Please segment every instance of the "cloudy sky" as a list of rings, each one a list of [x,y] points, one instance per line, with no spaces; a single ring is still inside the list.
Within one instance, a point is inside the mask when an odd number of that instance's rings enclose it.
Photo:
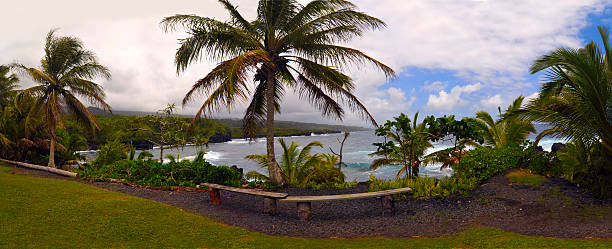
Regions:
[[[357,86],[356,93],[380,123],[402,112],[412,115],[417,110],[424,114],[469,116],[480,110],[494,111],[499,106],[506,106],[519,95],[536,96],[542,75],[530,75],[527,68],[534,59],[560,46],[577,48],[593,40],[599,41],[596,25],[612,26],[612,0],[353,0],[360,10],[384,20],[389,25],[385,30],[366,33],[364,37],[352,41],[349,45],[361,50],[394,68],[400,77],[388,82],[380,72],[366,68],[349,71]],[[33,66],[39,65],[45,35],[50,29],[59,28],[58,34],[80,37],[87,48],[96,52],[100,62],[111,69],[113,76],[111,80],[98,80],[107,93],[107,102],[116,110],[157,111],[168,103],[178,103],[194,82],[205,75],[215,64],[209,61],[196,62],[184,73],[177,75],[172,61],[178,38],[185,37],[184,33],[163,33],[158,22],[164,17],[176,14],[193,14],[227,20],[227,16],[216,0],[147,1],[143,0],[129,0],[84,1],[70,0],[40,1],[22,0],[4,3],[0,23],[4,23],[0,38],[0,64],[18,62]],[[338,121],[323,119],[317,111],[295,98],[294,93],[289,92],[285,97],[282,114],[278,119],[327,123],[338,123]],[[233,0],[245,17],[254,18],[256,0]],[[242,108],[236,108],[230,113],[224,111],[217,113],[215,117],[241,117]],[[179,111],[184,114],[193,114],[201,102],[195,101]],[[365,122],[350,114],[345,119],[346,124],[367,126]],[[26,88],[32,84],[24,80],[21,85]]]

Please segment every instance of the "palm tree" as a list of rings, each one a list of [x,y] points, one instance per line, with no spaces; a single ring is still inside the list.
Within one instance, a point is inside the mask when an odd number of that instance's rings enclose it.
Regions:
[[[63,126],[63,118],[66,114],[66,110],[75,117],[76,121],[85,126],[93,132],[100,129],[98,122],[76,96],[87,99],[91,104],[96,104],[110,111],[110,107],[104,100],[105,95],[101,86],[91,81],[92,79],[100,76],[109,79],[111,74],[108,69],[98,63],[93,52],[84,49],[81,41],[73,37],[55,37],[55,30],[51,30],[47,35],[44,49],[45,53],[39,68],[33,68],[20,64],[11,65],[33,80],[37,85],[23,91],[24,94],[34,96],[35,101],[26,118],[26,126],[33,119],[40,116],[45,124],[50,139],[48,167],[55,167],[55,160],[54,155],[57,138],[56,129]]]
[[[278,139],[283,151],[282,158],[279,167],[281,175],[286,182],[292,185],[304,187],[317,172],[317,166],[322,163],[329,163],[328,159],[335,159],[330,165],[335,165],[337,158],[332,158],[326,157],[323,159],[318,155],[311,155],[310,152],[314,146],[323,148],[323,146],[320,142],[316,141],[311,142],[305,146],[300,150],[298,149],[299,145],[293,141],[289,146],[285,143],[284,139],[280,138]],[[245,158],[251,160],[255,161],[263,168],[268,168],[270,166],[267,154],[259,155],[247,155]],[[249,175],[254,176],[254,173],[249,173]],[[258,178],[264,178],[261,176],[255,176]]]
[[[609,45],[609,33],[607,28],[599,26],[598,30],[602,39],[603,51],[595,42],[591,42],[581,49],[561,48],[537,59],[531,67],[531,73],[546,71],[546,81],[542,84],[540,93],[538,98],[530,102],[527,106],[515,114],[519,116],[548,124],[552,128],[546,131],[542,136],[551,136],[583,141],[594,140],[601,143],[603,147],[612,153],[612,51]]]
[[[482,131],[486,144],[495,147],[500,147],[511,144],[519,144],[526,140],[529,134],[536,132],[535,127],[530,119],[521,119],[514,116],[505,115],[518,111],[521,107],[525,96],[520,96],[514,100],[504,113],[501,112],[501,108],[497,107],[501,118],[495,121],[493,118],[487,111],[481,111],[476,113],[476,118],[479,122],[477,123]]]
[[[20,86],[17,83],[19,80],[15,74],[8,75],[10,71],[10,67],[2,65],[0,65],[0,109],[8,104],[12,99],[16,92],[15,90]]]
[[[315,0],[301,6],[296,0],[260,0],[258,4],[257,19],[248,22],[228,0],[219,0],[229,13],[231,20],[224,22],[210,18],[191,15],[177,15],[165,18],[161,23],[165,31],[175,30],[179,27],[185,28],[190,36],[182,40],[174,58],[178,73],[185,70],[188,65],[206,56],[220,63],[203,78],[197,81],[183,99],[183,105],[189,102],[198,93],[204,93],[208,96],[196,114],[196,118],[225,106],[229,109],[235,104],[252,96],[243,118],[243,128],[247,137],[254,137],[256,128],[266,123],[267,153],[271,165],[268,169],[271,181],[278,184],[283,184],[283,179],[278,168],[274,151],[274,121],[275,113],[280,111],[280,103],[286,88],[293,88],[301,98],[307,100],[325,116],[341,120],[344,116],[343,103],[376,126],[375,121],[362,103],[352,92],[355,86],[351,78],[341,71],[351,64],[370,64],[384,72],[387,77],[394,77],[395,73],[391,68],[358,50],[336,44],[363,35],[364,31],[386,27],[384,22],[357,10],[356,5],[344,0]]]
[[[415,115],[411,125],[410,119],[403,113],[397,117],[395,117],[393,121],[389,120],[385,125],[379,127],[376,131],[377,136],[382,136],[391,140],[385,143],[374,143],[378,148],[376,152],[369,154],[373,156],[383,156],[374,160],[370,165],[370,169],[376,169],[383,166],[392,165],[401,165],[402,167],[397,174],[398,179],[405,173],[407,177],[412,176],[418,176],[418,172],[426,150],[433,146],[429,141],[432,136],[428,131],[426,122],[417,123],[418,111]]]

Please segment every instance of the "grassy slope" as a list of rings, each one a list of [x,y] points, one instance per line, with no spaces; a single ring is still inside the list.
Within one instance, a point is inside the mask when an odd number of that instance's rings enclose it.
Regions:
[[[77,182],[30,177],[11,174],[8,168],[0,166],[0,248],[38,248],[51,247],[74,248],[82,247],[89,248],[126,247],[153,248],[157,247],[208,248],[246,247],[251,248],[300,248],[307,247],[330,248],[348,247],[357,248],[371,247],[390,248],[421,247],[533,247],[582,247],[595,248],[612,246],[612,240],[589,239],[585,240],[571,240],[524,236],[495,229],[482,227],[470,229],[455,236],[436,238],[390,239],[382,238],[338,239],[305,239],[265,235],[244,229],[225,226],[205,218],[188,213],[178,208],[148,200],[108,191]]]

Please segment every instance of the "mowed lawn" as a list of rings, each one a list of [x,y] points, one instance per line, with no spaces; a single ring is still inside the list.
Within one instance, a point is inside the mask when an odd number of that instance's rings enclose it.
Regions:
[[[530,247],[564,247],[597,248],[612,247],[612,240],[590,239],[573,240],[525,236],[485,227],[474,227],[455,236],[432,238],[391,239],[383,238],[334,239],[308,239],[266,235],[239,228],[225,226],[203,217],[188,213],[178,208],[152,201],[104,190],[76,182],[16,175],[11,173],[8,167],[0,166],[0,248],[131,248],[148,248],[169,247],[192,248],[361,248],[454,247],[468,248],[495,247],[523,248]]]

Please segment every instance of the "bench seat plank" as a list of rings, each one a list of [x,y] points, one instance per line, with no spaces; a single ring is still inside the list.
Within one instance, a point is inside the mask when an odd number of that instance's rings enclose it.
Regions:
[[[264,191],[249,189],[240,188],[209,183],[201,183],[200,186],[208,187],[210,188],[229,191],[259,196],[276,199],[280,199],[285,198],[289,195],[286,193],[268,192]]]
[[[410,188],[402,188],[398,189],[386,190],[381,191],[351,194],[332,195],[316,196],[290,196],[286,198],[278,200],[284,202],[308,202],[323,201],[342,200],[357,199],[364,198],[385,196],[409,192],[413,189]]]

